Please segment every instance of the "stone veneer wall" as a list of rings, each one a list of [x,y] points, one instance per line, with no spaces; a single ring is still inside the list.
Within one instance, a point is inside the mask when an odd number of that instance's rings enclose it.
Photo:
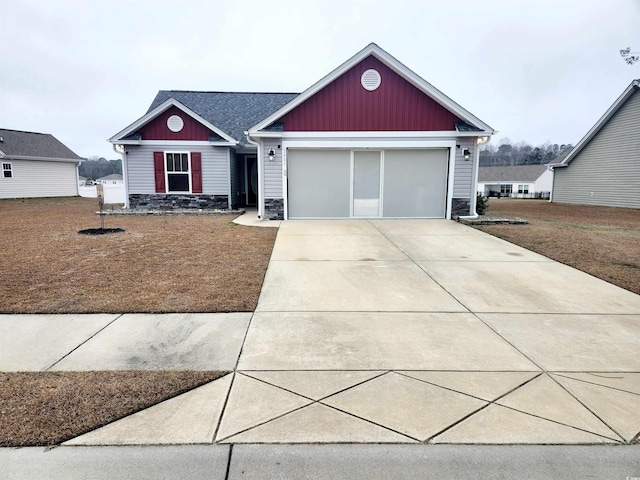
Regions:
[[[451,215],[452,217],[459,216],[466,216],[471,215],[470,208],[471,202],[469,198],[452,198],[452,210]]]
[[[284,220],[284,199],[265,199],[265,219],[274,220]]]
[[[151,210],[174,209],[190,209],[225,210],[229,208],[227,195],[179,194],[129,194],[129,208],[134,209],[147,209]]]

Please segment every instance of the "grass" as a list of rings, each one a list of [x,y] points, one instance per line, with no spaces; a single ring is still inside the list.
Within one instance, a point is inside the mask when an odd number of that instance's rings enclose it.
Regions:
[[[250,311],[255,309],[275,238],[277,229],[244,227],[234,224],[231,216],[105,216],[105,228],[122,227],[126,232],[97,236],[79,235],[78,230],[100,227],[96,199],[74,198],[0,200],[0,250],[4,259],[0,276],[0,313],[42,313],[209,312]]]
[[[634,209],[557,204],[542,200],[490,199],[488,215],[524,218],[529,221],[529,225],[486,225],[474,227],[583,271],[640,295],[640,210]]]
[[[99,372],[34,372],[0,373],[0,447],[45,446],[58,444],[160,402],[178,395],[223,376],[228,372],[103,371]]]

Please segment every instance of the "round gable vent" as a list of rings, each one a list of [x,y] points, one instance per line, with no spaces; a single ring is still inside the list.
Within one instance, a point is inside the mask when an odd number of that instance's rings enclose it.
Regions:
[[[362,74],[361,79],[361,83],[364,88],[369,91],[374,91],[380,86],[381,82],[381,77],[378,71],[374,69],[368,69]]]
[[[184,121],[183,120],[180,116],[176,115],[173,115],[168,118],[167,123],[167,127],[173,132],[179,132],[183,129],[184,125]]]

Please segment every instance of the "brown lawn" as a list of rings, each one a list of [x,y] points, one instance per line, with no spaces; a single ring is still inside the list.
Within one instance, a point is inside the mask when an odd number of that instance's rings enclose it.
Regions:
[[[223,376],[226,372],[203,372],[123,371],[106,371],[102,372],[34,372],[0,373],[0,447],[14,447],[58,444],[155,404]]]
[[[95,236],[79,235],[78,230],[100,227],[96,199],[65,198],[55,199],[0,200],[0,248],[2,263],[0,274],[0,313],[224,312],[231,311],[251,311],[255,308],[275,238],[277,229],[240,226],[232,223],[233,216],[105,216],[105,228],[122,227],[126,232]]]
[[[491,234],[591,274],[633,292],[640,294],[640,210],[634,209],[554,204],[544,200],[533,200],[491,199],[487,215],[525,218],[529,221],[529,225],[488,225],[475,227]]]

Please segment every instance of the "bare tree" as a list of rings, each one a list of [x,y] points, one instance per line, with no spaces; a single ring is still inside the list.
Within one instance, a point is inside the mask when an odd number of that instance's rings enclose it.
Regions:
[[[632,65],[637,62],[640,61],[640,52],[631,52],[630,46],[625,49],[620,49],[620,54],[624,60],[627,64]]]

